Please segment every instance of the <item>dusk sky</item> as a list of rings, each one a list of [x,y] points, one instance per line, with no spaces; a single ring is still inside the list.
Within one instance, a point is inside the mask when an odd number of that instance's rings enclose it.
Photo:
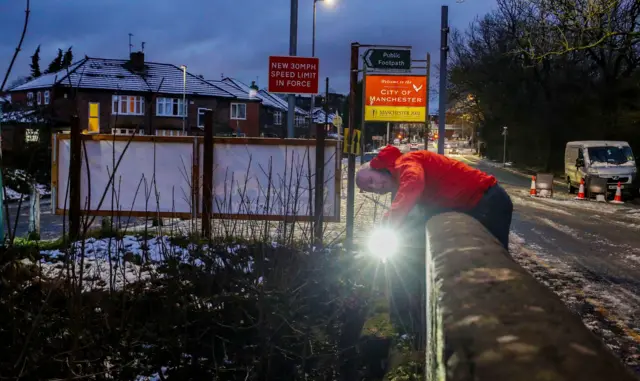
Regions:
[[[256,78],[259,86],[266,87],[268,55],[288,55],[290,0],[185,0],[181,1],[145,0],[32,0],[30,22],[23,49],[15,65],[11,79],[28,74],[30,59],[37,45],[41,44],[41,64],[43,71],[59,49],[73,46],[75,61],[86,55],[91,57],[124,59],[128,57],[128,32],[133,34],[134,50],[138,50],[144,40],[146,60],[187,66],[190,73],[203,75],[208,79],[219,79],[222,75],[236,78],[248,83]],[[459,4],[454,0],[334,0],[330,7],[318,1],[316,55],[320,59],[321,77],[330,77],[332,91],[348,92],[349,43],[411,45],[414,58],[422,58],[430,51],[434,65],[439,62],[439,30],[441,5],[449,5],[450,27],[464,29],[477,17],[489,12],[495,5],[495,0],[466,0]],[[0,0],[0,73],[3,77],[20,35],[24,17],[25,0]],[[299,0],[299,19],[298,55],[311,56],[312,8],[313,0]]]

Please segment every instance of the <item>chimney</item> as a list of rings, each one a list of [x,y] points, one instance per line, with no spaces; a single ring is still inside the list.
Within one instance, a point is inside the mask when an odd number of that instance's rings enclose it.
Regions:
[[[256,96],[259,90],[259,88],[256,84],[255,81],[252,81],[252,82],[249,88],[250,88],[249,94],[250,98],[252,98]]]
[[[130,55],[129,66],[135,71],[143,71],[144,67],[145,57],[143,52],[131,52]]]

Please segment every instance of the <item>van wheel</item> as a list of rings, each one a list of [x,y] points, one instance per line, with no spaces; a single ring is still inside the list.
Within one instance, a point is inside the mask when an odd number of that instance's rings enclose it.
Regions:
[[[576,188],[572,186],[571,182],[568,178],[567,181],[567,190],[569,194],[574,194],[576,192]]]

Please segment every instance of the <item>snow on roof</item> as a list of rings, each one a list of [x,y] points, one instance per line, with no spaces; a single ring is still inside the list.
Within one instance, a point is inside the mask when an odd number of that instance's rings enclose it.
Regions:
[[[248,100],[260,100],[260,97],[251,97],[249,93],[242,90],[224,81],[207,80],[207,82],[211,83],[220,88],[230,93],[235,96],[239,99]]]
[[[128,60],[92,58],[87,57],[81,61],[72,65],[69,69],[45,75],[28,82],[11,90],[12,91],[22,91],[53,86],[54,84],[79,88],[113,90],[123,92],[154,92],[168,94],[182,94],[184,87],[183,72],[181,68],[171,64],[145,62],[145,67],[143,71],[132,71]],[[215,85],[187,72],[186,81],[186,93],[190,95],[210,96],[215,97],[236,98],[231,93]]]
[[[333,120],[336,115],[335,113],[329,113],[327,118],[325,120],[325,112],[319,107],[315,107],[314,110],[313,115],[314,123],[325,123],[326,120],[329,123],[333,123]]]
[[[10,89],[11,92],[17,91],[21,91],[44,88],[50,88],[57,83],[59,83],[67,77],[67,75],[75,70],[86,62],[86,58],[82,60],[72,64],[69,68],[54,73],[44,74],[39,77],[34,79],[14,88]]]
[[[2,113],[0,117],[0,122],[5,123],[11,123],[9,122],[18,123],[44,123],[44,118],[35,114],[37,110],[28,110],[26,111],[13,111]]]
[[[260,99],[265,107],[275,108],[281,111],[286,111],[286,107],[283,108],[281,104],[274,100],[272,98],[269,93],[263,90],[259,90],[255,97]],[[222,80],[223,83],[226,83],[248,94],[251,90],[251,88],[242,82],[236,79],[227,77]]]
[[[268,92],[264,90],[259,90],[259,94],[263,96],[268,97],[275,103],[280,105],[280,109],[283,111],[288,111],[288,102],[280,97],[274,94]],[[301,115],[308,115],[308,111],[305,110],[297,106],[295,108],[295,113]]]

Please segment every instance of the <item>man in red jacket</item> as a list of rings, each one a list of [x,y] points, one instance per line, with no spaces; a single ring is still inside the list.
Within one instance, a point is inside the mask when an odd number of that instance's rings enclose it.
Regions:
[[[417,205],[422,205],[431,210],[433,214],[451,211],[464,212],[475,218],[485,226],[501,243],[508,250],[509,231],[512,217],[513,205],[510,198],[494,177],[448,157],[424,150],[411,152],[404,154],[396,147],[389,145],[381,150],[377,156],[359,170],[356,177],[356,184],[362,191],[383,194],[396,191],[391,207],[385,216],[389,223],[396,225],[401,224],[410,211]]]

